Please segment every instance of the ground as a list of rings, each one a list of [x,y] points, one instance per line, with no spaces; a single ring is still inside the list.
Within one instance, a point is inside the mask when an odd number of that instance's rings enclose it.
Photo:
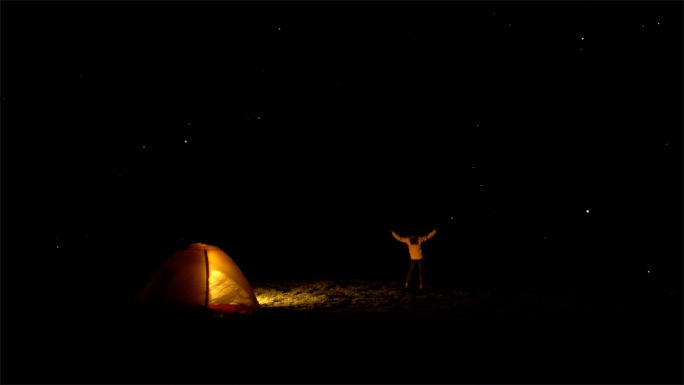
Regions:
[[[467,289],[429,285],[423,290],[404,290],[401,282],[365,280],[302,280],[298,281],[252,281],[261,309],[252,315],[226,315],[202,311],[192,312],[150,313],[139,309],[87,311],[51,325],[46,316],[44,333],[28,337],[27,352],[14,354],[14,363],[32,363],[30,370],[11,369],[4,374],[7,383],[290,383],[682,383],[681,291],[651,293],[645,290],[588,292],[485,289]]]

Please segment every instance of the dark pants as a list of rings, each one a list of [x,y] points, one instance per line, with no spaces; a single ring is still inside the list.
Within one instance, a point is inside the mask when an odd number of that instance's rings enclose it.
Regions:
[[[409,283],[412,275],[415,269],[416,265],[418,266],[419,279],[419,283],[422,287],[423,283],[423,263],[422,259],[418,260],[415,260],[411,259],[406,281],[407,285]]]

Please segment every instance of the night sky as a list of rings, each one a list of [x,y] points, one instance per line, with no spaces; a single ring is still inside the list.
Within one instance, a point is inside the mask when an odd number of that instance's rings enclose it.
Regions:
[[[391,237],[390,229],[404,235],[440,228],[438,235],[425,245],[426,280],[445,285],[611,285],[642,286],[650,283],[682,289],[682,2],[673,2],[225,2],[2,2],[2,236],[3,294],[49,301],[44,292],[72,292],[85,285],[104,288],[113,298],[126,299],[168,253],[189,242],[204,242],[220,246],[240,265],[248,278],[364,277],[403,280],[408,260],[407,249]]]

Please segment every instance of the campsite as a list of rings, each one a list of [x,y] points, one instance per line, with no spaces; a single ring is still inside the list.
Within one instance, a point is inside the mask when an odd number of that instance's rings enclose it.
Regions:
[[[115,282],[111,271],[97,279],[86,278],[67,293],[55,287],[54,296],[60,295],[64,300],[46,299],[41,306],[26,306],[21,317],[7,316],[7,323],[22,321],[22,332],[10,334],[4,342],[12,348],[4,378],[9,383],[522,383],[667,383],[681,377],[681,351],[677,350],[681,337],[681,293],[646,283],[640,287],[600,290],[549,284],[532,289],[509,282],[498,285],[459,284],[435,277],[423,290],[402,288],[402,281],[387,276],[350,278],[263,277],[250,268],[246,279],[260,305],[256,312],[217,312],[203,306],[175,307],[154,310],[136,305],[131,295],[142,286]]]
[[[1,384],[683,384],[683,226],[682,1],[601,2],[317,1],[76,2],[2,1],[2,283]]]

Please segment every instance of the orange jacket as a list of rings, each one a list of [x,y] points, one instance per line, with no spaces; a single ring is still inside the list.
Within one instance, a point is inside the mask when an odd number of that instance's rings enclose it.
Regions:
[[[421,243],[426,241],[432,238],[436,233],[438,229],[434,229],[427,235],[422,237],[418,237],[417,244],[411,244],[408,237],[401,237],[393,231],[391,232],[394,238],[401,242],[405,243],[408,245],[410,257],[413,260],[419,260],[423,258]]]

